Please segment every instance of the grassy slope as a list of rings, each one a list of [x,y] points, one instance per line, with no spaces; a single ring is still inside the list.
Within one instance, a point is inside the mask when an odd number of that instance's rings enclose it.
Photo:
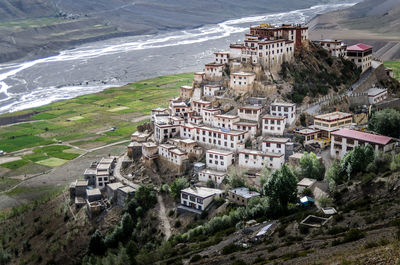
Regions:
[[[132,122],[133,119],[150,114],[152,108],[168,105],[168,99],[178,95],[180,85],[191,84],[193,75],[190,73],[177,75],[163,76],[138,82],[121,87],[108,89],[99,93],[82,96],[72,99],[53,103],[48,105],[2,116],[12,116],[35,111],[39,113],[32,116],[32,122],[17,124],[9,126],[0,127],[0,149],[9,152],[15,152],[27,148],[33,148],[33,153],[24,155],[21,160],[0,165],[13,170],[21,168],[29,168],[37,163],[50,167],[60,165],[62,160],[71,160],[80,154],[68,152],[70,147],[56,144],[59,140],[80,148],[91,148],[129,139],[130,134],[135,131],[137,126],[146,121]],[[112,127],[116,127],[115,132],[108,131]]]
[[[384,64],[385,66],[393,69],[394,77],[394,78],[399,79],[400,79],[400,61],[386,61],[388,62],[384,62]]]

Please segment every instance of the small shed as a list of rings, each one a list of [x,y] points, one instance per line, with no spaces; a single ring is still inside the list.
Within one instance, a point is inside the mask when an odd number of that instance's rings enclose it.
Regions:
[[[94,189],[90,189],[86,190],[87,199],[90,203],[91,202],[97,201],[102,199],[102,195],[100,189],[96,189],[98,188]]]
[[[314,200],[314,199],[308,196],[303,196],[305,197],[300,198],[300,204],[303,206],[309,206],[313,205],[315,201]]]
[[[194,167],[193,169],[195,174],[197,174],[201,171],[206,168],[206,167],[205,163],[199,162],[195,163],[194,162]]]
[[[136,189],[130,186],[125,186],[117,189],[117,205],[124,207],[127,199],[130,195],[134,195]]]
[[[317,181],[317,180],[309,178],[304,178],[298,182],[297,185],[298,192],[300,195],[305,188],[309,188],[309,189],[313,190],[314,187]]]
[[[136,158],[140,158],[142,155],[142,144],[137,142],[132,142],[128,145],[127,150],[128,157],[135,159]]]
[[[125,186],[125,185],[119,182],[115,182],[117,183],[108,183],[106,186],[106,188],[107,196],[110,202],[112,202],[116,201],[117,197],[117,190],[120,188]]]
[[[86,191],[88,184],[88,180],[76,180],[75,185],[75,195],[76,197],[80,197],[85,198],[86,196]]]

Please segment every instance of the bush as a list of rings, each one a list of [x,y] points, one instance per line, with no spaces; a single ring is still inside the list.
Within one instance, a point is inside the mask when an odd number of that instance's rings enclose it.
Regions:
[[[356,241],[364,237],[366,235],[361,231],[359,229],[353,228],[354,229],[350,229],[345,235],[343,241],[343,243],[349,242]]]
[[[195,262],[200,261],[202,257],[198,254],[197,254],[193,256],[192,256],[190,260],[191,263]]]
[[[328,234],[333,235],[339,234],[347,231],[348,229],[349,228],[339,226],[335,226],[331,228],[327,231]]]
[[[223,255],[227,255],[238,251],[244,250],[244,248],[243,247],[236,244],[232,244],[234,243],[228,245],[224,247],[223,246],[222,253]]]
[[[168,213],[168,216],[171,217],[174,215],[175,211],[171,209]]]
[[[304,188],[302,192],[301,193],[302,196],[307,196],[312,197],[313,195],[312,190],[309,188]]]
[[[180,220],[177,220],[174,225],[175,228],[177,228],[181,227],[181,223]]]
[[[94,234],[91,237],[89,243],[88,252],[93,254],[96,255],[103,255],[106,249],[106,248],[103,237],[100,231],[98,230],[96,230]]]
[[[170,189],[171,196],[177,199],[181,196],[180,195],[181,190],[185,189],[185,188],[189,187],[189,183],[187,179],[183,177],[181,177],[177,179],[171,184]]]
[[[308,234],[309,232],[309,227],[308,226],[300,225],[299,228],[300,233],[303,234]]]
[[[0,249],[0,263],[1,265],[6,264],[10,261],[11,257],[10,256],[6,251],[1,248]]]

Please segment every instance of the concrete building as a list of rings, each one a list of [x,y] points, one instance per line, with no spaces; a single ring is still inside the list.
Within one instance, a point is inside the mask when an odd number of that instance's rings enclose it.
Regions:
[[[238,130],[247,131],[252,138],[256,136],[258,134],[259,130],[258,122],[249,120],[240,120],[240,121],[233,124],[233,128],[234,130]]]
[[[264,140],[262,144],[262,151],[268,153],[274,153],[281,154],[285,155],[286,153],[287,145],[290,141],[290,139],[288,138],[269,137],[265,139]]]
[[[180,137],[184,139],[195,139],[195,127],[196,125],[188,123],[184,123],[180,128]]]
[[[228,199],[232,202],[239,205],[246,206],[248,205],[249,200],[255,197],[259,197],[260,195],[260,193],[254,191],[250,191],[248,188],[244,187],[238,187],[240,188],[233,189],[228,191]]]
[[[298,194],[301,194],[302,192],[305,188],[309,188],[309,189],[313,190],[314,187],[317,182],[317,180],[308,178],[304,178],[298,182],[297,185]]]
[[[161,116],[163,117],[156,116],[156,119],[154,123],[154,140],[158,143],[162,143],[166,141],[171,138],[177,137],[179,135],[180,131],[180,126],[184,124],[184,120],[182,118],[176,117],[167,117]]]
[[[240,121],[240,120],[239,116],[235,115],[221,114],[215,114],[212,118],[212,125],[213,127],[220,128],[233,129],[233,124]]]
[[[229,52],[225,52],[222,51],[218,52],[214,52],[214,62],[216,63],[223,64],[227,64],[229,62],[230,54]]]
[[[124,207],[127,201],[127,200],[130,196],[134,196],[134,195],[136,191],[137,190],[133,187],[129,186],[124,186],[117,189],[117,205]]]
[[[120,188],[125,186],[125,185],[119,182],[115,182],[117,183],[108,183],[106,186],[106,188],[107,196],[110,202],[115,202],[117,199],[117,190]]]
[[[194,75],[194,80],[193,80],[195,84],[199,85],[200,84],[205,80],[205,72],[195,72]]]
[[[245,149],[239,152],[239,161],[238,165],[242,168],[260,170],[266,167],[273,169],[280,169],[283,164],[284,164],[285,160],[284,154],[274,153],[268,153],[256,150]]]
[[[222,86],[218,85],[205,85],[203,89],[203,95],[207,97],[212,97],[217,96],[219,91],[223,91],[225,89]]]
[[[188,153],[185,152],[177,148],[173,145],[167,144],[160,144],[158,148],[158,152],[161,159],[165,160],[178,167],[181,168],[188,159]]]
[[[256,77],[254,73],[246,72],[237,72],[235,73],[231,73],[230,78],[230,89],[233,91],[234,95],[240,95],[248,93],[253,87],[255,80]]]
[[[282,116],[263,115],[262,120],[262,134],[263,136],[270,135],[283,135],[286,124],[286,117]]]
[[[342,40],[334,40],[327,39],[319,41],[320,46],[326,50],[334,57],[340,57],[344,58],[346,55],[347,45],[344,44]]]
[[[88,180],[88,185],[90,186],[94,186],[96,185],[96,181],[97,169],[96,170],[97,165],[96,163],[96,166],[89,168],[85,170],[84,175],[85,180]]]
[[[362,145],[370,144],[375,151],[388,152],[394,150],[396,142],[392,138],[385,136],[368,133],[347,129],[341,129],[331,133],[332,138],[331,145],[331,157],[334,158],[341,159],[348,151],[352,150],[355,146]]]
[[[304,41],[308,41],[308,27],[300,25],[288,24],[283,24],[279,26],[275,26],[268,24],[262,24],[250,27],[250,35],[253,36],[264,39],[272,40],[276,40],[281,39],[293,41],[296,48],[301,47]]]
[[[223,198],[224,194],[223,190],[209,188],[201,187],[191,187],[185,189],[181,191],[181,204],[184,206],[195,209],[201,211],[205,211],[208,207],[212,202],[214,198]]]
[[[204,124],[206,125],[213,126],[215,118],[214,116],[216,115],[220,115],[221,114],[221,110],[217,108],[204,108],[202,112],[202,119]]]
[[[196,162],[195,164],[194,162],[193,169],[194,174],[199,174],[199,172],[206,168],[206,164],[201,162]]]
[[[362,72],[362,73],[369,69],[371,67],[372,63],[372,48],[374,47],[364,44],[360,43],[355,45],[347,47],[347,59],[353,62],[359,67],[361,68]]]
[[[299,135],[304,137],[304,143],[305,145],[309,144],[318,143],[322,146],[324,146],[323,143],[323,139],[321,139],[321,130],[308,128],[307,129],[303,129],[298,131],[295,131],[295,134]]]
[[[234,158],[234,153],[230,151],[212,149],[206,151],[206,162],[207,168],[208,168],[220,171],[227,171],[230,166],[235,163]]]
[[[261,114],[263,110],[263,106],[251,105],[246,106],[238,107],[238,116],[241,118],[239,119],[248,120],[259,122]]]
[[[227,172],[218,171],[210,169],[202,169],[198,174],[199,181],[204,182],[206,182],[210,180],[214,182],[216,184],[220,185],[225,178],[227,174],[225,173]]]
[[[177,147],[184,152],[185,152],[188,154],[189,158],[192,157],[200,158],[202,156],[203,152],[203,148],[199,146],[198,146],[197,142],[191,139],[171,139],[170,141],[173,145]]]
[[[169,108],[169,112],[171,116],[175,116],[179,117],[184,118],[186,119],[188,116],[188,112],[191,110],[189,106],[184,102],[179,99],[173,99],[175,100],[170,100]]]
[[[127,154],[129,158],[134,159],[140,158],[142,155],[142,143],[135,142],[131,142],[127,147]]]
[[[379,103],[386,99],[388,96],[388,94],[387,89],[377,88],[378,87],[374,87],[367,90],[369,104],[371,104],[371,105]]]
[[[131,134],[131,141],[134,142],[143,143],[141,142],[146,142],[150,135],[150,133],[145,132],[141,132],[137,131]]]
[[[182,100],[186,100],[191,98],[193,94],[194,88],[191,86],[181,86],[180,89],[180,97]]]
[[[155,156],[158,156],[158,145],[152,142],[145,142],[147,143],[143,143],[142,148],[142,153],[143,157],[151,158]]]
[[[211,102],[203,100],[193,100],[192,102],[192,106],[191,106],[193,111],[197,113],[198,115],[202,115],[202,110],[206,108],[210,108],[211,106]]]
[[[205,76],[206,80],[211,81],[217,81],[222,80],[223,76],[223,73],[225,65],[224,64],[216,63],[213,62],[205,65]]]
[[[87,201],[92,202],[100,200],[102,200],[102,195],[100,189],[87,189],[86,191],[86,195]]]
[[[168,116],[169,114],[169,110],[168,108],[164,108],[158,107],[159,108],[152,109],[151,114],[151,121],[154,122],[156,114],[157,115],[164,115]]]
[[[336,130],[340,128],[351,126],[352,124],[353,115],[350,113],[346,113],[337,111],[330,113],[314,116],[314,125],[311,129],[318,131],[321,131],[317,133],[318,140],[324,145],[328,145],[330,143],[331,133]]]
[[[296,118],[296,105],[293,103],[279,102],[275,102],[270,105],[270,114],[273,116],[281,116],[286,117],[286,122],[290,125],[291,125],[295,122]]]
[[[244,145],[249,136],[249,133],[245,131],[241,131],[225,129],[221,129],[204,126],[195,126],[194,135],[195,139],[198,143],[200,145],[204,147],[221,149],[233,151],[237,152],[236,151],[244,147]]]

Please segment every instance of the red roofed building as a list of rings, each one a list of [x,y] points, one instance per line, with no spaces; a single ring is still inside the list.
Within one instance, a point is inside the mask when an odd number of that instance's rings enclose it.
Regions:
[[[363,72],[370,68],[371,67],[372,57],[372,48],[374,47],[364,44],[360,43],[355,45],[347,47],[347,59],[352,61],[353,62],[359,67],[361,68],[362,72]]]
[[[331,158],[342,158],[348,151],[352,150],[355,146],[362,145],[370,144],[374,149],[376,151],[388,152],[393,150],[395,146],[395,141],[390,137],[368,133],[347,129],[341,129],[331,133]]]

